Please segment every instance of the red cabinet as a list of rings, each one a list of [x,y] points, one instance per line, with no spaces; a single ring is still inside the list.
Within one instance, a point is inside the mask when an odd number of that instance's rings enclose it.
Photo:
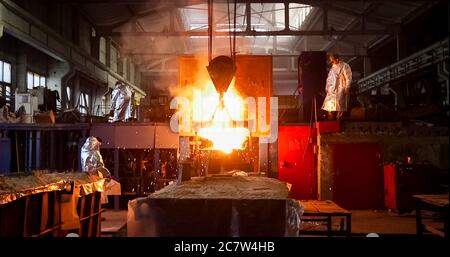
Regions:
[[[383,175],[383,169],[381,145],[373,143],[357,143],[355,144],[338,144],[332,145],[333,149],[331,158],[333,158],[333,181],[332,185],[333,201],[339,205],[347,209],[363,210],[366,209],[382,209],[384,204]]]
[[[396,165],[394,164],[387,164],[385,165],[384,166],[384,195],[385,207],[393,210],[397,209],[397,172]]]
[[[404,164],[386,164],[384,167],[384,199],[385,207],[399,213],[404,213],[413,211],[415,208],[415,200],[412,195],[421,194],[439,194],[440,192],[434,188],[433,181],[436,175],[432,166],[424,164],[414,164],[410,165]]]
[[[278,165],[279,179],[292,184],[291,193],[291,197],[297,199],[317,199],[316,151],[315,152],[316,142],[316,129],[312,128],[309,126],[279,126],[278,143]]]

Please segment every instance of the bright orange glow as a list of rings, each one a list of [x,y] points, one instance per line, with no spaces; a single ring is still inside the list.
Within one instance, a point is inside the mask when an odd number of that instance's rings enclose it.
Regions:
[[[243,100],[235,88],[233,79],[228,90],[223,97],[223,105],[220,101],[220,96],[215,89],[213,83],[209,80],[201,91],[194,92],[193,109],[193,120],[197,122],[203,122],[204,124],[198,131],[199,136],[212,142],[212,150],[220,150],[226,153],[230,153],[235,149],[242,149],[251,132],[245,127],[236,125],[236,121],[242,121],[244,116],[244,105]]]

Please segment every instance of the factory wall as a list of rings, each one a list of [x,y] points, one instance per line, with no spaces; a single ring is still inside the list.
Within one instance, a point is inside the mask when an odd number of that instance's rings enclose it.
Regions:
[[[65,108],[65,99],[63,97],[65,87],[62,86],[63,77],[67,75],[70,71],[70,67],[69,63],[59,61],[24,43],[8,34],[4,34],[0,41],[0,60],[5,61],[11,64],[11,88],[13,95],[17,88],[20,92],[27,92],[27,72],[30,71],[46,77],[46,86],[51,90],[56,90],[63,101],[63,105]],[[57,106],[61,108],[61,104],[58,101]],[[14,103],[10,106],[14,109]]]
[[[17,62],[18,49],[15,45],[16,42],[14,38],[9,36],[10,35],[3,35],[3,36],[0,40],[0,60],[12,64]],[[17,86],[17,65],[11,65],[11,84],[10,82],[12,92],[15,92],[14,91]],[[1,94],[0,97],[2,96]]]
[[[65,106],[63,107],[67,106],[65,104],[67,100],[63,94],[63,93],[67,92],[65,91],[65,87],[63,84],[63,79],[66,74],[70,73],[70,66],[67,62],[63,62],[56,60],[52,58],[49,58],[48,65],[48,72],[47,87],[51,90],[56,90],[61,99],[61,103],[57,103],[57,107]]]
[[[411,157],[412,161],[417,164],[430,164],[437,170],[448,170],[449,166],[448,157],[449,145],[447,128],[405,128],[399,123],[354,123],[347,123],[344,133],[333,133],[320,135],[318,139],[319,148],[318,155],[318,171],[319,199],[324,200],[333,200],[333,193],[335,189],[333,182],[337,171],[333,156],[335,156],[335,146],[338,144],[368,144],[379,145],[381,148],[381,164],[405,162],[406,157]],[[361,170],[357,172],[365,172],[365,170]]]
[[[52,58],[49,57],[43,53],[5,33],[0,39],[0,60],[5,61],[11,64],[11,86],[13,93],[17,87],[22,92],[26,90],[27,86],[26,76],[28,71],[34,72],[47,77],[50,78],[48,71],[48,65]]]
[[[91,87],[90,103],[98,105],[109,105],[109,97],[102,99],[103,95],[109,92],[106,87],[113,88],[117,80],[122,80],[137,90],[136,97],[137,102],[146,93],[139,89],[141,80],[140,69],[134,64],[132,59],[120,57],[116,45],[110,38],[100,35],[86,17],[69,4],[61,4],[50,1],[44,5],[42,1],[20,0],[14,1],[4,1],[0,4],[1,14],[1,22],[5,24],[5,29],[0,40],[0,59],[11,63],[12,69],[12,78],[11,85],[13,93],[16,87],[22,91],[26,91],[26,72],[31,71],[46,77],[46,85],[49,89],[58,91],[62,101],[61,107],[66,108],[74,107],[77,101],[76,97],[81,93],[73,77],[87,77],[90,82],[82,85]],[[66,88],[71,87],[71,95],[69,100]],[[70,106],[66,103],[72,99]],[[93,111],[95,106],[90,106]]]

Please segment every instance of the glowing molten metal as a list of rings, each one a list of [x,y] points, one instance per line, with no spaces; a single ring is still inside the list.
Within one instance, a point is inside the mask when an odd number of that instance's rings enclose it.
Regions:
[[[193,121],[203,123],[198,132],[199,136],[212,142],[212,150],[220,150],[226,153],[230,153],[236,149],[243,149],[246,141],[250,135],[250,131],[241,124],[241,126],[237,125],[237,121],[243,121],[244,114],[245,110],[243,100],[235,88],[233,80],[227,90],[224,94],[222,99],[211,81],[207,82],[202,91],[194,93],[193,107]]]

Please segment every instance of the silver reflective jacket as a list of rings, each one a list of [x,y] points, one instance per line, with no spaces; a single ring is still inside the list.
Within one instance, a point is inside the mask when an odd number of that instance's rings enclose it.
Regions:
[[[346,63],[341,61],[338,63],[333,65],[329,71],[326,83],[326,96],[322,108],[327,111],[348,111],[349,93],[350,85],[352,81],[352,72],[350,66]]]
[[[104,163],[102,157],[100,153],[100,147],[101,143],[97,139],[97,138],[92,136],[87,138],[81,150],[81,154],[82,170],[84,172],[93,172],[97,171],[101,173],[103,177],[108,177],[112,174],[105,168]]]
[[[124,121],[131,117],[132,111],[131,113],[132,98],[132,94],[131,90],[127,86],[123,84],[118,84],[112,93],[111,104],[111,109],[114,113],[113,120],[113,122],[120,121]]]

